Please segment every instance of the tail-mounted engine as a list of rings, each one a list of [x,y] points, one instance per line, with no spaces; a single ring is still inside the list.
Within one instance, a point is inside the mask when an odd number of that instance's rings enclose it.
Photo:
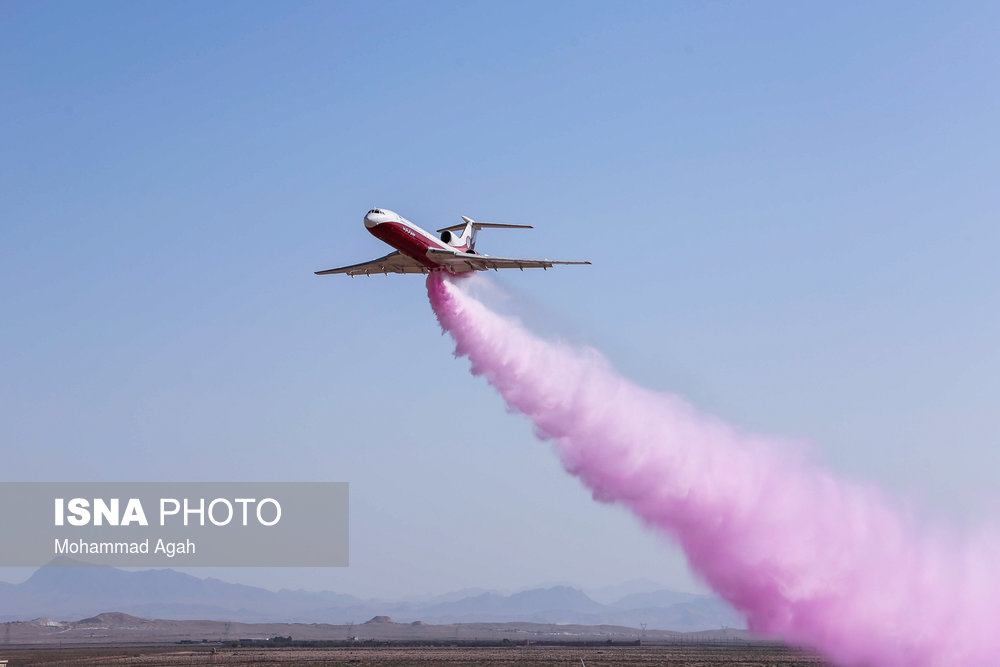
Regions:
[[[451,246],[456,247],[466,245],[462,240],[462,234],[456,233],[456,231],[446,229],[440,235],[441,241]]]

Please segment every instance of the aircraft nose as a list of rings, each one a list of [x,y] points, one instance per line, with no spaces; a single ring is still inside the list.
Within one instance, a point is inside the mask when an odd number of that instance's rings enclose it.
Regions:
[[[383,222],[383,212],[378,209],[372,209],[364,216],[364,225],[369,229]]]

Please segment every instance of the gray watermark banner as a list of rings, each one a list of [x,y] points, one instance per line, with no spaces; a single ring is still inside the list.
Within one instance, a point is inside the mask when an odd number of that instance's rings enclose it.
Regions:
[[[345,483],[236,483],[232,482],[136,483],[0,483],[0,566],[28,566],[88,564],[122,566],[347,566],[349,550],[349,485]]]

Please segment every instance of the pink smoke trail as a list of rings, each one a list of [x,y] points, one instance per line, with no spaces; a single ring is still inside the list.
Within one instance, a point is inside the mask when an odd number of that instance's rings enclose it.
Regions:
[[[456,356],[468,356],[473,374],[485,376],[511,407],[532,419],[540,438],[552,440],[567,470],[580,478],[600,501],[622,503],[649,525],[673,537],[682,546],[693,570],[745,617],[751,630],[814,648],[839,664],[891,667],[981,665],[996,663],[1000,652],[1000,577],[997,572],[999,550],[995,539],[960,540],[920,530],[911,519],[874,490],[840,480],[790,454],[777,440],[744,434],[714,418],[702,414],[677,396],[651,392],[622,379],[598,353],[540,340],[514,321],[492,312],[438,272],[427,278],[429,298],[441,325],[456,339]]]

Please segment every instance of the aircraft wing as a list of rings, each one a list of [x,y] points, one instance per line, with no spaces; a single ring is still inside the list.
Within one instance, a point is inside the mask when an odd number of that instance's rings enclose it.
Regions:
[[[539,268],[547,269],[555,265],[590,265],[590,261],[565,261],[559,260],[506,258],[472,253],[435,249],[429,249],[428,254],[432,259],[445,265],[457,272],[478,271],[485,270]]]
[[[366,262],[348,266],[315,272],[316,275],[343,274],[352,276],[359,275],[370,275],[374,273],[402,273],[427,273],[429,269],[415,259],[396,251],[385,256]]]

